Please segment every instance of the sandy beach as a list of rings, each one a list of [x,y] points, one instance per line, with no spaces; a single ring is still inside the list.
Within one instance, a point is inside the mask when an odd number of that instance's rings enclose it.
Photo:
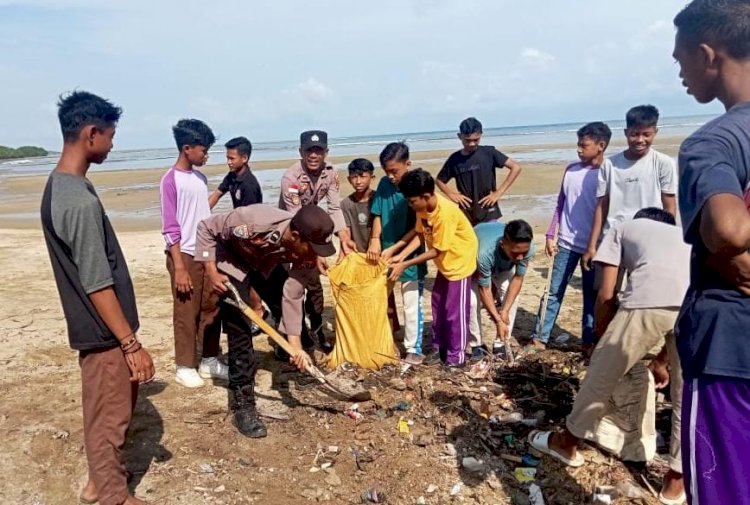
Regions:
[[[366,422],[356,423],[341,414],[342,405],[322,397],[311,403],[309,390],[280,380],[291,372],[273,360],[265,336],[254,339],[262,363],[258,378],[262,412],[270,429],[268,439],[252,440],[239,436],[226,414],[227,390],[217,385],[187,391],[174,383],[171,299],[159,226],[158,182],[164,169],[100,172],[94,167],[89,173],[115,226],[133,277],[141,320],[140,338],[152,354],[157,370],[157,381],[142,388],[127,449],[135,492],[154,504],[253,503],[261,504],[360,503],[362,490],[378,485],[386,488],[394,504],[412,504],[423,494],[431,504],[452,502],[451,487],[462,481],[461,501],[468,503],[517,503],[512,470],[497,454],[485,456],[496,474],[507,471],[510,479],[495,487],[486,479],[469,478],[458,468],[456,456],[445,458],[444,443],[453,442],[463,456],[476,448],[454,433],[467,420],[462,406],[449,416],[444,406],[462,401],[458,396],[446,402],[423,395],[425,384],[410,383],[406,390],[384,388],[383,396],[376,396],[372,413],[397,398],[433,407],[408,413],[417,428],[428,430],[433,442],[423,447],[394,429],[399,417],[383,419],[368,414]],[[39,224],[38,207],[46,176],[18,177],[0,179],[0,279],[0,366],[0,392],[3,407],[0,416],[4,455],[0,460],[0,501],[10,504],[35,505],[74,503],[85,477],[80,398],[80,380],[76,354],[68,348],[65,323]],[[524,172],[501,203],[506,219],[525,218],[533,224],[539,251],[565,164],[523,163]],[[545,489],[558,489],[557,498],[546,503],[583,503],[592,493],[591,465],[571,471],[545,458],[541,471]],[[540,252],[529,270],[521,297],[515,337],[523,341],[529,336],[545,280],[547,260]],[[575,342],[580,333],[580,293],[577,275],[569,290],[553,336],[568,332]],[[412,163],[436,173],[449,151],[413,152]],[[317,454],[332,445],[340,450],[332,471],[310,471]],[[613,475],[625,476],[628,472],[617,461],[587,449],[585,455]],[[679,138],[659,138],[654,147],[675,156]],[[293,160],[253,163],[257,172],[288,167]],[[225,173],[226,167],[213,158],[205,171],[212,179]],[[474,383],[472,395],[492,394],[492,383]],[[447,377],[428,386],[436,389],[457,380]],[[364,467],[356,455],[365,453],[375,458]],[[608,153],[622,149],[621,132]],[[330,161],[338,164],[350,161],[332,155]],[[328,290],[326,318],[332,323]],[[425,490],[431,483],[438,489],[429,495]],[[349,194],[348,183],[343,183],[342,194]],[[513,157],[514,148],[502,149]],[[641,503],[657,503],[645,497]]]

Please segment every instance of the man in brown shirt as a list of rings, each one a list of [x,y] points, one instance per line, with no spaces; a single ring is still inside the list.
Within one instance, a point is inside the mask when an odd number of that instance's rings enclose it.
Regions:
[[[334,223],[322,208],[307,205],[294,214],[266,205],[251,205],[236,209],[228,213],[214,215],[200,223],[197,230],[196,261],[204,262],[206,271],[214,290],[220,293],[228,291],[224,283],[230,281],[244,298],[248,296],[249,288],[253,288],[267,304],[276,318],[280,315],[284,287],[289,276],[285,267],[299,263],[315,263],[319,258],[333,255],[336,251],[331,241],[334,229]],[[241,433],[252,438],[266,437],[266,428],[258,416],[255,405],[254,382],[257,366],[254,356],[250,323],[236,308],[221,303],[222,317],[228,337],[230,405],[236,426]],[[310,358],[302,349],[300,335],[288,337],[290,344],[299,351],[289,359],[301,370]],[[298,304],[298,318],[302,319],[302,305]]]

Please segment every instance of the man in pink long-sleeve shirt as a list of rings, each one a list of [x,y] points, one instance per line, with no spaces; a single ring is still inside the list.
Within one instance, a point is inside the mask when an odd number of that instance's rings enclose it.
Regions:
[[[162,231],[166,244],[167,257],[166,261],[172,284],[174,337],[175,341],[176,382],[186,387],[201,387],[204,383],[203,378],[227,379],[227,368],[217,358],[219,350],[219,329],[215,323],[218,310],[210,296],[211,286],[205,281],[204,264],[194,261],[197,225],[211,215],[208,200],[207,178],[194,167],[204,166],[208,158],[208,150],[215,140],[214,134],[205,123],[194,119],[182,119],[173,128],[174,137],[180,153],[174,166],[161,178],[160,193],[162,220]]]
[[[549,340],[551,331],[556,321],[567,286],[582,256],[586,252],[589,238],[593,224],[596,205],[596,196],[598,169],[604,160],[604,153],[611,137],[611,131],[605,123],[596,122],[585,125],[578,131],[578,154],[580,162],[569,165],[565,170],[556,208],[546,236],[546,254],[555,258],[550,275],[552,275],[543,325],[541,319],[542,314],[537,315],[531,346],[538,349],[544,349]],[[582,319],[582,341],[585,349],[593,345],[594,310],[595,293],[593,270],[582,269],[583,312]]]

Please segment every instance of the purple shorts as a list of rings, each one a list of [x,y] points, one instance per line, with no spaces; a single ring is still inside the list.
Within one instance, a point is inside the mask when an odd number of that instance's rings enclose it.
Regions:
[[[683,392],[682,417],[682,444],[683,466],[688,503],[692,505],[712,505],[717,504],[750,505],[750,479],[747,474],[750,469],[750,380],[727,377],[706,375],[692,380],[685,380]]]

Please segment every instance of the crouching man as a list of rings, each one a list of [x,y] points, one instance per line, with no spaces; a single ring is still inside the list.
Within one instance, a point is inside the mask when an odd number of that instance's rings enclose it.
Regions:
[[[681,231],[671,214],[659,208],[646,208],[637,212],[633,220],[617,223],[605,237],[593,260],[603,266],[603,279],[596,303],[595,334],[601,337],[591,357],[591,362],[564,428],[558,433],[536,431],[529,434],[529,442],[535,448],[574,468],[584,464],[583,456],[577,451],[578,440],[585,439],[603,443],[599,439],[604,418],[611,413],[610,400],[622,378],[642,360],[657,353],[650,366],[657,380],[657,386],[662,387],[671,379],[673,408],[669,464],[671,470],[667,473],[660,497],[660,503],[682,503],[684,499],[680,445],[680,418],[682,381],[680,365],[676,355],[673,328],[689,282],[690,249],[682,240]],[[615,290],[619,267],[628,273],[627,287],[620,295],[619,308],[615,311]],[[668,355],[671,368],[669,376],[664,373]],[[645,397],[641,406],[648,408]],[[644,450],[647,459],[650,451]]]
[[[294,214],[266,205],[257,204],[239,208],[225,214],[217,214],[201,222],[197,230],[196,261],[203,261],[214,291],[221,294],[227,293],[226,282],[231,282],[245,299],[250,288],[254,289],[276,317],[280,315],[284,285],[288,278],[287,269],[290,264],[301,262],[315,262],[336,252],[331,240],[334,228],[333,222],[324,210],[316,206],[305,206]],[[242,434],[252,438],[266,437],[266,428],[257,413],[254,388],[257,365],[253,348],[251,323],[239,310],[226,303],[221,303],[222,316],[228,339],[230,405],[235,425]],[[290,335],[289,342],[298,352],[289,360],[302,370],[311,359],[302,349],[300,337]]]

